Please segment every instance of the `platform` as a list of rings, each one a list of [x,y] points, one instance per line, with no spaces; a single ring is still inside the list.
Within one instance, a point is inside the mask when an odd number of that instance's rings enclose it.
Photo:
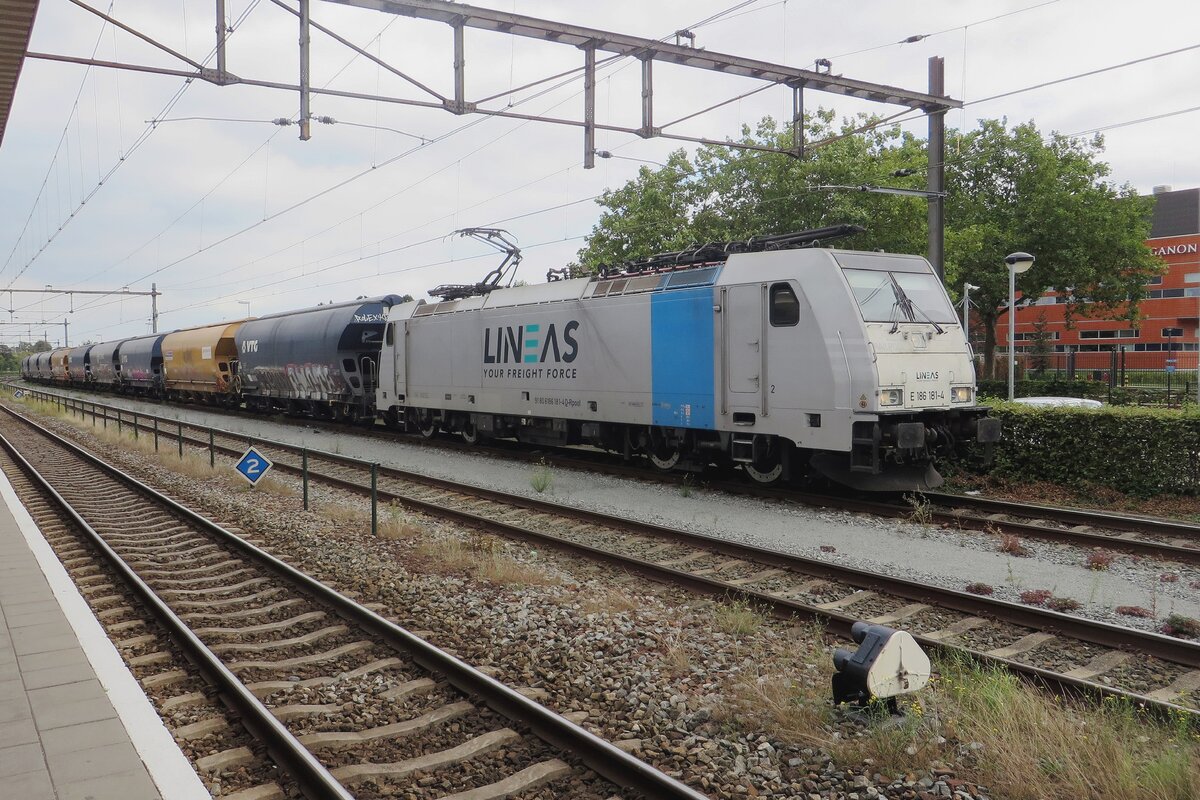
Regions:
[[[6,477],[0,472],[0,608],[0,797],[29,800],[199,800],[210,795],[176,744],[14,492]]]

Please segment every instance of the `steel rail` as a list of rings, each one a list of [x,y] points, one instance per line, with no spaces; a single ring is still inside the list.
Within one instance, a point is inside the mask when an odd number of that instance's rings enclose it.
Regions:
[[[67,450],[101,469],[119,481],[149,496],[175,514],[204,529],[267,569],[395,647],[406,652],[423,668],[442,675],[459,690],[479,697],[490,707],[505,717],[528,726],[539,738],[575,756],[603,777],[624,788],[640,791],[648,797],[666,800],[707,800],[708,796],[691,788],[494,679],[416,636],[404,628],[340,594],[313,578],[264,551],[71,442],[4,406],[7,413],[35,429]]]
[[[470,492],[478,497],[627,530],[684,541],[734,557],[753,559],[812,574],[820,574],[860,588],[884,590],[913,600],[925,600],[969,614],[978,613],[1034,629],[1060,632],[1107,647],[1134,648],[1188,666],[1200,666],[1200,644],[1051,611],[936,587],[679,530],[566,507],[535,499],[466,485],[396,469],[380,467],[382,474],[457,493]],[[444,508],[436,503],[378,489],[380,500],[402,502],[434,515],[609,564],[664,583],[672,583],[709,597],[736,597],[762,607],[781,619],[799,616],[820,620],[847,637],[854,617],[639,559],[461,510]],[[1084,679],[1077,678],[914,633],[921,646],[947,653],[965,653],[980,663],[995,664],[1037,684],[1051,687],[1064,694],[1122,698],[1166,716],[1179,713],[1193,720],[1200,719],[1199,710]],[[222,435],[294,452],[305,450],[314,458],[365,468],[370,464],[355,458],[221,430]],[[309,477],[361,495],[369,494],[370,488],[350,480],[313,471],[310,463]],[[276,461],[276,468],[298,475],[302,469]],[[241,451],[217,445],[224,452],[236,456]],[[208,447],[208,442],[189,439],[194,445]],[[182,423],[189,428],[209,428],[195,423]],[[1011,612],[1010,619],[996,611]],[[149,420],[154,415],[138,414]]]
[[[913,581],[661,525],[639,521],[421,474],[413,471],[378,465],[380,475],[499,503],[598,524],[612,528],[707,548],[726,556],[752,559],[770,566],[829,577],[862,589],[880,590],[918,602],[928,602],[965,613],[988,615],[1019,626],[1064,633],[1070,637],[1108,647],[1130,648],[1187,666],[1200,665],[1200,643],[1025,605]],[[561,543],[567,549],[578,546],[569,540],[469,512],[445,508],[431,501],[378,489],[379,499],[407,503],[435,516],[450,517],[466,524],[504,528],[507,533]],[[223,436],[299,454],[306,450],[311,457],[369,470],[370,462],[340,454],[330,453],[274,440],[215,429]],[[360,494],[370,493],[369,487],[344,478],[315,471],[309,463],[308,477]],[[276,461],[275,468],[297,475],[302,469]],[[189,439],[194,445],[207,447],[207,443]],[[154,415],[138,414],[149,421]],[[184,422],[188,427],[208,427]],[[182,421],[159,417],[177,424]]]
[[[353,796],[329,772],[204,644],[191,630],[120,557],[71,505],[21,454],[7,438],[0,434],[0,442],[14,460],[63,511],[168,631],[171,637],[237,714],[250,733],[263,743],[276,763],[295,778],[305,795],[315,800],[354,800]],[[28,424],[41,428],[30,421],[24,420]]]
[[[1110,530],[1125,528],[1151,534],[1195,536],[1199,545],[1195,547],[1135,539],[1091,531],[1068,530],[1020,520],[997,520],[934,508],[929,511],[933,520],[967,530],[985,531],[992,528],[1033,538],[1059,541],[1080,546],[1109,549],[1189,563],[1200,563],[1200,526],[1169,520],[1045,506],[1028,506],[1029,512],[1017,503],[941,493],[921,493],[930,502],[947,505],[967,505],[994,513],[1048,519]],[[707,487],[735,494],[896,518],[909,518],[913,510],[908,506],[882,500],[814,493],[755,485],[727,480],[706,481]],[[582,469],[635,479],[679,483],[681,479],[673,474],[658,474],[623,464],[615,464],[570,453],[556,453],[552,463],[567,468]],[[476,445],[466,446],[452,440],[438,440],[432,445],[469,452],[530,461],[530,454],[515,447]],[[119,407],[38,389],[32,390],[53,397],[63,397],[98,408],[126,411]],[[253,413],[184,402],[184,407],[254,418]],[[249,440],[256,438],[226,431],[227,436]],[[425,440],[405,437],[408,443],[422,446]],[[177,423],[182,420],[158,415],[160,421]],[[151,413],[130,412],[150,420],[157,417]],[[285,443],[261,440],[279,447],[294,447]],[[185,426],[196,428],[212,427],[184,422]],[[329,424],[328,430],[339,430],[340,426]],[[326,458],[337,459],[335,454],[326,454]]]

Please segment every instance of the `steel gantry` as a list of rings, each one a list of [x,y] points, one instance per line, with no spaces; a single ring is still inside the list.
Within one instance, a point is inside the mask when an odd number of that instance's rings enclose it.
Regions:
[[[963,104],[944,95],[944,62],[939,56],[929,59],[929,91],[922,92],[835,75],[829,60],[819,59],[812,70],[698,48],[690,31],[676,31],[674,43],[442,0],[326,0],[333,3],[443,23],[453,28],[453,95],[446,96],[313,20],[310,12],[311,0],[270,0],[297,18],[299,29],[300,73],[296,84],[256,79],[228,72],[224,0],[216,0],[216,68],[200,64],[80,0],[70,1],[181,61],[188,69],[176,69],[29,51],[26,57],[201,79],[219,85],[243,85],[298,92],[300,100],[300,139],[310,139],[312,94],[391,103],[447,111],[456,115],[476,114],[577,127],[583,131],[583,167],[594,167],[596,130],[803,157],[806,147],[820,146],[823,142],[805,143],[803,120],[805,91],[818,91],[903,107],[899,115],[911,110],[925,113],[929,123],[927,189],[922,193],[929,205],[929,258],[941,275],[944,211],[944,113]],[[581,49],[582,66],[486,97],[469,99],[466,92],[466,46],[464,32],[469,28]],[[787,149],[673,131],[679,124],[775,86],[788,87],[793,97],[792,141]],[[409,83],[425,97],[407,97],[314,87],[310,83],[310,33],[313,28]],[[655,62],[743,77],[761,85],[665,123],[655,120]],[[596,119],[596,67],[624,56],[641,61],[641,126],[630,127]],[[502,103],[502,97],[582,71],[584,84],[583,108],[578,118],[521,113]]]

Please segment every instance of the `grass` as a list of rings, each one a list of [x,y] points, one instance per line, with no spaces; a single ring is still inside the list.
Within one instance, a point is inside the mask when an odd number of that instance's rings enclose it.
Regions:
[[[542,458],[533,469],[530,476],[530,484],[533,489],[540,494],[551,488],[553,481],[553,474],[548,464]]]
[[[1041,798],[1133,798],[1137,800],[1184,800],[1200,794],[1200,740],[1185,718],[1161,727],[1131,704],[1111,699],[1095,712],[1072,708],[1032,689],[1007,672],[974,664],[962,658],[948,658],[937,665],[940,676],[909,705],[909,713],[900,724],[875,724],[861,738],[847,740],[838,748],[844,758],[875,760],[873,769],[903,771],[912,765],[913,755],[932,760],[946,758],[963,763],[951,747],[954,741],[979,745],[968,773],[991,789],[989,795],[1017,800],[1037,800]]]
[[[379,538],[392,541],[399,540],[416,540],[426,535],[428,531],[414,521],[414,517],[397,503],[393,501],[385,508],[380,511],[377,523],[377,534]]]
[[[1162,632],[1174,636],[1184,638],[1200,638],[1200,620],[1174,613],[1168,616],[1162,628]]]
[[[631,612],[641,607],[641,603],[636,599],[620,589],[614,588],[608,588],[603,590],[598,594],[586,597],[580,602],[580,610],[582,614],[605,613],[626,613]]]
[[[910,521],[919,524],[930,524],[933,518],[931,504],[919,491],[904,495],[904,499],[911,509],[909,517]]]
[[[1095,550],[1089,554],[1086,560],[1086,564],[1089,569],[1099,571],[1107,570],[1111,565],[1115,558],[1115,554],[1109,551],[1101,550]]]
[[[416,553],[430,561],[432,566],[448,573],[466,573],[480,580],[500,585],[546,586],[561,584],[561,579],[541,568],[513,558],[504,553],[498,541],[492,536],[474,534],[466,540],[453,537],[424,538],[417,543]]]
[[[719,604],[714,613],[714,622],[718,629],[736,636],[744,636],[754,633],[761,627],[765,620],[763,613],[747,601],[739,599],[733,599],[727,602]]]

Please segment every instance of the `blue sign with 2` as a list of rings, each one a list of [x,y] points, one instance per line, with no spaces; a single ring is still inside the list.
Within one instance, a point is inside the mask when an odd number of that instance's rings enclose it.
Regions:
[[[235,465],[235,470],[253,486],[273,467],[273,462],[257,451],[254,446],[250,446]]]

